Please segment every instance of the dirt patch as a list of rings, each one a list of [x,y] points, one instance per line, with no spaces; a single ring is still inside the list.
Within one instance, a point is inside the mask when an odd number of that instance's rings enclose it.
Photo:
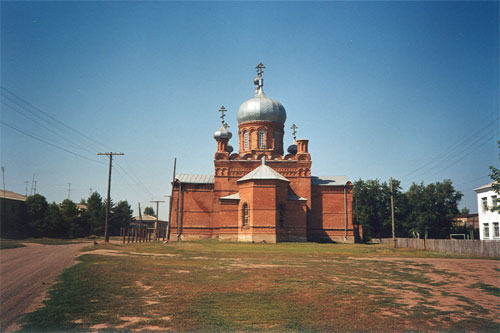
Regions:
[[[0,298],[2,302],[2,309],[0,319],[0,330],[9,332],[18,330],[19,326],[16,322],[20,316],[26,313],[34,311],[42,306],[42,302],[47,296],[47,290],[55,281],[58,275],[62,272],[64,268],[70,267],[76,263],[75,259],[81,249],[89,245],[88,243],[79,243],[63,245],[45,245],[34,243],[25,243],[26,247],[17,248],[2,250],[0,265],[1,276],[0,293]]]
[[[413,275],[422,277],[431,282],[423,283],[412,281],[405,282],[405,288],[387,288],[393,282],[384,279],[371,283],[380,287],[396,297],[396,302],[411,308],[425,304],[430,308],[443,312],[462,313],[472,308],[475,316],[500,323],[498,312],[500,298],[472,285],[479,283],[487,284],[493,287],[500,288],[500,277],[497,270],[500,266],[500,262],[492,260],[472,259],[448,259],[426,258],[397,259],[393,258],[373,258],[373,261],[382,261],[401,262],[401,266],[411,267]],[[456,321],[460,320],[460,316],[450,316],[451,320]],[[372,260],[369,258],[351,258],[355,260]]]
[[[185,274],[186,273],[190,273],[190,271],[188,270],[173,270],[173,272],[177,273],[181,273]]]
[[[140,281],[136,281],[135,283],[136,285],[144,290],[146,290],[146,291],[151,289],[154,287],[145,285]]]

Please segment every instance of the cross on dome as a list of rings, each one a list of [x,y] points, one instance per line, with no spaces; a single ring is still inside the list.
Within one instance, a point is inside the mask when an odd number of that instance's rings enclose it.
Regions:
[[[226,115],[225,116],[225,112],[227,112],[227,109],[222,105],[220,109],[217,111],[221,112],[221,116],[220,116],[222,124],[226,126],[227,127],[229,127],[226,123],[224,119]]]
[[[261,61],[256,67],[257,71],[257,76],[261,78],[265,68],[266,68]]]
[[[292,133],[294,141],[296,141],[296,133],[297,133],[296,129],[299,129],[297,128],[299,127],[294,124],[289,128],[292,129]]]

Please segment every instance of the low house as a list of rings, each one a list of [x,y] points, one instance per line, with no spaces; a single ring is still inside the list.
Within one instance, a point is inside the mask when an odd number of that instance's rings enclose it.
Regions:
[[[492,211],[492,208],[496,208],[498,204],[498,194],[493,190],[492,186],[493,182],[474,189],[477,194],[478,212],[480,229],[479,227],[480,240],[500,240],[500,211]]]
[[[156,218],[155,216],[145,215],[143,214],[141,220],[141,216],[138,216],[134,217],[134,221],[130,223],[130,227],[139,228],[139,227],[144,228],[151,229],[151,230],[155,229]],[[158,229],[161,230],[165,230],[167,226],[167,221],[165,221],[158,219]]]
[[[452,219],[452,221],[453,225],[457,227],[466,227],[472,229],[478,229],[479,227],[479,219],[478,214],[461,214],[456,216]]]
[[[0,230],[1,236],[15,236],[22,232],[23,222],[24,221],[26,208],[25,207],[26,196],[10,191],[0,190]]]

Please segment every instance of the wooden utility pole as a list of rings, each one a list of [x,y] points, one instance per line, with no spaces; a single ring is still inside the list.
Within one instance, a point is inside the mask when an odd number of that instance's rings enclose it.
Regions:
[[[140,206],[140,202],[138,202],[139,216],[140,219],[139,226],[140,235],[142,235],[142,215]]]
[[[395,237],[395,231],[394,214],[394,210],[393,191],[393,187],[392,176],[390,179],[390,191],[391,209],[392,228],[393,247],[396,248],[397,246],[397,241]]]
[[[157,240],[158,238],[158,225],[159,207],[159,203],[162,202],[162,203],[166,201],[155,200],[150,202],[155,203],[156,203],[156,218],[154,232],[155,233],[154,240]]]
[[[71,189],[71,183],[68,183],[68,199],[70,199]]]
[[[171,226],[172,218],[171,220],[172,215],[173,195],[175,179],[176,169],[176,158],[174,158],[173,176],[172,180],[171,189],[171,194],[169,200],[169,211],[168,226],[167,237],[167,241],[170,241]]]
[[[110,207],[110,197],[111,179],[112,163],[112,159],[113,155],[124,155],[124,153],[119,153],[107,152],[105,153],[99,153],[96,155],[104,155],[109,156],[109,167],[108,180],[107,201],[106,205],[105,222],[105,229],[104,233],[105,241],[109,242],[108,228],[108,224]]]

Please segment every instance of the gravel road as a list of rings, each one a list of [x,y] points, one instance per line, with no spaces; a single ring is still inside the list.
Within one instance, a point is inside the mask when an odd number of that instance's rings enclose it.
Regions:
[[[0,331],[5,332],[11,332],[17,330],[19,327],[16,322],[21,315],[35,310],[39,307],[46,296],[47,290],[56,280],[57,277],[62,273],[63,269],[72,266],[75,262],[75,258],[83,247],[91,245],[88,243],[83,243],[64,245],[43,245],[32,243],[25,243],[26,247],[2,250],[0,252]]]

